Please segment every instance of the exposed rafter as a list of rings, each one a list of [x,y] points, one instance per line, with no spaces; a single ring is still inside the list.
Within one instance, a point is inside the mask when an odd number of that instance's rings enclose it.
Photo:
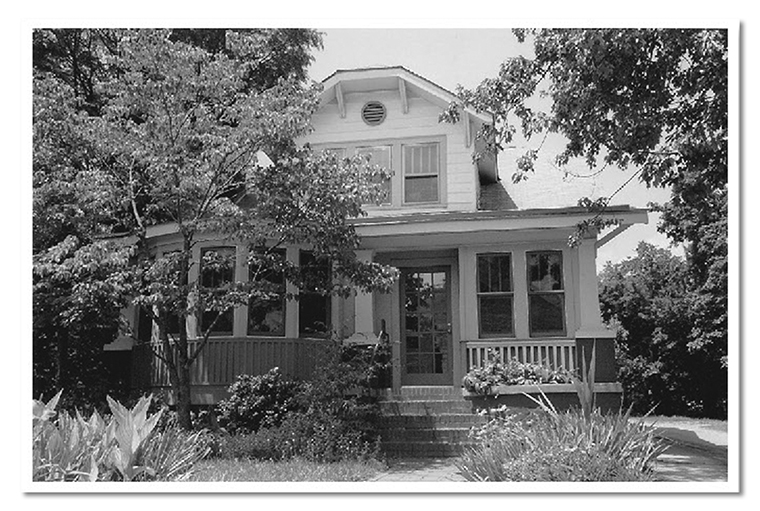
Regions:
[[[398,80],[399,91],[401,99],[402,109],[403,114],[408,114],[408,104],[406,88],[406,84],[403,78],[399,77]]]
[[[341,82],[338,82],[335,86],[335,93],[338,105],[340,116],[341,118],[345,118],[346,115],[345,108],[344,98],[342,89]]]
[[[622,224],[618,225],[615,229],[605,235],[596,242],[596,248],[598,249],[607,243],[627,229],[632,225],[628,223],[629,224]]]

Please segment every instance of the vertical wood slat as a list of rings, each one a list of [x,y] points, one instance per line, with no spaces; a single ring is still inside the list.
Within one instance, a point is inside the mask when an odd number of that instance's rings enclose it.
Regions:
[[[563,367],[569,371],[575,371],[575,340],[541,340],[537,341],[519,340],[517,341],[469,341],[465,343],[463,356],[468,369],[475,367],[481,367],[488,361],[488,351],[493,350],[499,355],[502,361],[515,359],[523,363],[531,363],[543,365],[552,369]]]
[[[306,379],[312,375],[317,359],[316,353],[326,344],[321,340],[273,338],[211,338],[191,368],[191,383],[195,385],[231,385],[240,374],[260,375],[265,373],[274,367],[279,367],[282,373],[291,378]],[[170,385],[168,369],[165,363],[151,353],[151,345],[136,345],[134,358],[135,384],[142,387],[165,387]],[[199,341],[190,341],[190,350],[195,350]],[[152,347],[162,353],[162,346],[156,342]]]

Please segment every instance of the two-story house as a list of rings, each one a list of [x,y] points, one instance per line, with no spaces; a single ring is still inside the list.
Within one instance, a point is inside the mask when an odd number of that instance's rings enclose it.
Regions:
[[[387,203],[367,207],[369,215],[355,222],[363,243],[357,257],[391,265],[400,269],[400,278],[390,294],[360,294],[347,298],[316,297],[287,301],[265,312],[243,307],[235,310],[207,346],[193,371],[195,404],[218,402],[238,374],[260,374],[275,366],[293,377],[303,377],[314,368],[308,353],[328,328],[350,342],[376,342],[380,333],[385,331],[392,346],[393,368],[391,393],[410,388],[447,387],[458,393],[463,375],[473,366],[482,363],[488,349],[495,349],[505,358],[515,358],[573,370],[583,347],[589,359],[592,345],[596,346],[596,379],[608,391],[617,392],[612,333],[601,323],[596,276],[596,250],[628,225],[647,221],[647,212],[625,206],[609,207],[605,214],[616,217],[621,226],[602,238],[591,232],[576,248],[567,243],[578,222],[590,216],[580,207],[517,207],[500,180],[496,157],[488,157],[476,135],[481,126],[492,121],[488,115],[464,108],[457,123],[439,123],[439,114],[456,98],[451,92],[400,66],[337,71],[325,79],[320,111],[312,118],[314,131],[305,141],[317,150],[371,154],[372,162],[392,170]],[[134,357],[137,373],[154,388],[169,386],[165,370],[138,345]],[[227,247],[239,255],[234,278],[245,279],[248,274],[242,247]],[[298,247],[288,247],[287,258],[301,264],[308,255]],[[219,248],[220,242],[211,238],[197,247],[197,258],[209,247]],[[161,233],[153,239],[161,252]],[[531,180],[519,186],[532,187]]]

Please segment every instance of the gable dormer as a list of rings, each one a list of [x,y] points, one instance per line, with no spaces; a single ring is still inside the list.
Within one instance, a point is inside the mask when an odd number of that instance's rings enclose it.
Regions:
[[[453,93],[400,66],[392,67],[339,70],[324,80],[320,106],[312,121],[314,132],[305,139],[316,149],[336,151],[346,154],[371,154],[373,163],[389,168],[393,172],[388,204],[370,208],[370,215],[401,214],[410,211],[476,211],[480,184],[498,180],[495,158],[482,157],[475,161],[473,156],[483,151],[476,137],[478,130],[491,119],[487,116],[469,109],[459,109],[460,119],[455,124],[438,122],[441,112],[457,99]]]

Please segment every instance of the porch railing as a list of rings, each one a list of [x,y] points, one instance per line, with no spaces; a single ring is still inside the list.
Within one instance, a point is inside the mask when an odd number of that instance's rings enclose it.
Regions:
[[[291,378],[306,379],[311,375],[320,357],[320,353],[326,348],[328,341],[315,339],[261,338],[245,337],[247,338],[211,338],[191,368],[191,384],[196,385],[219,385],[228,386],[241,374],[260,375],[274,367],[278,367],[283,374]],[[133,372],[135,384],[140,387],[165,387],[170,385],[168,368],[160,358],[152,354],[150,350],[156,350],[163,356],[162,346],[158,343],[136,345],[133,350]],[[196,349],[198,341],[190,341],[190,350]]]
[[[494,351],[504,361],[516,358],[519,362],[540,364],[554,370],[562,367],[569,371],[574,371],[576,367],[576,342],[572,340],[531,340],[497,341],[468,341],[463,343],[467,370],[477,367],[482,367],[488,359],[489,350]]]

